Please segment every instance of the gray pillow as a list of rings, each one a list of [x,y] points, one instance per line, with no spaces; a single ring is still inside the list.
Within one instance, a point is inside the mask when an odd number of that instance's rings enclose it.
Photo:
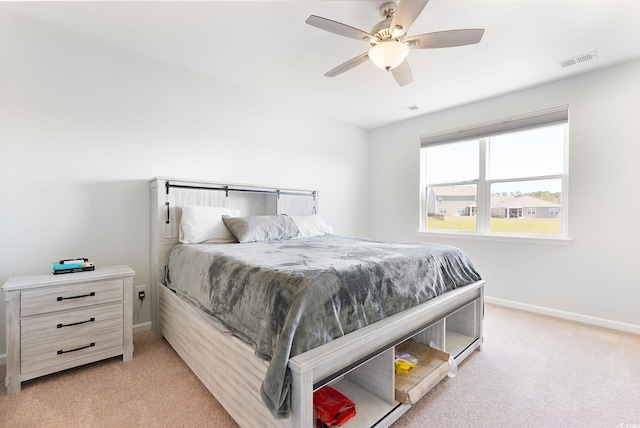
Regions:
[[[283,215],[270,215],[239,217],[231,217],[223,214],[222,220],[231,233],[240,243],[280,240],[290,239],[298,236],[299,232],[295,223],[289,216]]]

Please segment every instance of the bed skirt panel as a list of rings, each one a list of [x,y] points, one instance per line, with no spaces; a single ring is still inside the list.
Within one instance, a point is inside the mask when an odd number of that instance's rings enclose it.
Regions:
[[[255,357],[254,352],[249,346],[221,331],[195,309],[160,283],[158,287],[160,302],[160,333],[169,343],[201,381],[240,426],[283,427],[291,426],[291,418],[283,420],[275,420],[260,397],[260,388],[267,369],[265,362]],[[229,365],[233,357],[233,368]]]

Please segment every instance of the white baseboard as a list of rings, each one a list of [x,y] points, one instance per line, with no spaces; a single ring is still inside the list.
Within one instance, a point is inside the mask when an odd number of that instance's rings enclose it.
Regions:
[[[151,330],[152,325],[150,321],[148,322],[147,322],[136,324],[133,325],[133,333],[136,333],[148,330]]]
[[[6,365],[6,353],[4,354],[0,354],[0,365]]]
[[[640,325],[636,325],[585,315],[559,310],[538,306],[487,296],[485,295],[484,299],[486,303],[513,308],[530,312],[542,314],[584,323],[597,326],[633,333],[640,334]]]

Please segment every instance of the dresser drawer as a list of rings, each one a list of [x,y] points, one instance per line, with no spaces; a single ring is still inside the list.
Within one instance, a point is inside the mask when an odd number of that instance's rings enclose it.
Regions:
[[[59,343],[70,337],[75,337],[99,332],[114,327],[122,326],[123,318],[123,306],[119,302],[107,305],[29,318],[22,321],[21,332],[21,342],[24,350],[30,349],[44,342]]]
[[[121,279],[113,280],[84,283],[73,285],[52,287],[40,289],[26,290],[21,293],[21,317],[47,313],[72,309],[93,305],[119,301],[123,301],[123,283]]]
[[[33,371],[66,364],[70,361],[89,358],[94,355],[98,355],[111,350],[123,350],[123,331],[122,322],[123,312],[121,303],[95,308],[91,308],[59,314],[37,317],[22,321],[21,341],[22,345],[21,362],[21,370],[23,374]]]

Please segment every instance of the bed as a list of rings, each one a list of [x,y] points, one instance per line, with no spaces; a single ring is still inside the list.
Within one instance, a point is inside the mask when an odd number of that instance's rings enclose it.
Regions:
[[[462,324],[472,338],[454,355],[459,361],[481,346],[483,282],[465,255],[455,248],[414,243],[392,243],[332,235],[324,223],[306,223],[310,218],[318,219],[319,192],[155,178],[152,182],[152,322],[154,331],[165,338],[237,422],[242,426],[314,426],[312,392],[325,384],[348,378],[346,391],[358,397],[360,413],[353,426],[389,425],[410,407],[393,399],[393,347],[407,338],[424,335],[423,340],[444,346],[444,330]],[[190,223],[195,207],[221,215],[232,237],[197,244],[199,230]],[[362,282],[385,284],[371,293]],[[340,292],[347,283],[356,291],[346,295]],[[357,395],[363,392],[376,397],[362,399]],[[420,262],[428,249],[428,263]],[[276,222],[265,226],[254,222]],[[444,327],[448,316],[452,327]]]

